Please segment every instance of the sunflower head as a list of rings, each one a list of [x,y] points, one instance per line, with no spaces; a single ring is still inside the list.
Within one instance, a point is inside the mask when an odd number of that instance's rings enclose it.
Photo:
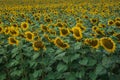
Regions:
[[[105,28],[107,26],[105,24],[101,24],[101,22],[98,26],[100,27],[98,28]]]
[[[27,22],[22,22],[21,24],[21,28],[22,30],[26,30],[30,27],[29,26]]]
[[[27,41],[33,41],[34,39],[34,33],[33,33],[29,31],[27,31],[26,33],[25,31],[25,36]]]
[[[79,29],[81,28],[75,27],[72,28],[74,38],[76,38],[76,40],[80,40],[82,37],[82,31]]]
[[[50,42],[54,42],[54,40],[49,37],[48,34],[44,34],[44,37]]]
[[[17,46],[19,42],[19,41],[13,37],[9,37],[8,39],[8,43],[12,45],[16,44]]]
[[[56,46],[62,49],[66,49],[70,47],[69,46],[68,44],[63,42],[58,36],[56,39],[55,37],[54,43]]]
[[[100,39],[100,43],[103,48],[107,51],[111,53],[113,53],[114,52],[116,48],[116,44],[115,43],[111,38],[108,37],[104,37]]]
[[[18,36],[19,34],[19,30],[15,28],[11,28],[10,31],[10,35],[14,36]]]
[[[34,50],[37,51],[41,49],[45,49],[44,43],[40,40],[36,40],[38,41],[34,41],[32,45]]]
[[[8,27],[6,27],[4,31],[4,32],[7,36],[10,32],[10,28]]]
[[[78,23],[77,22],[76,27],[78,27],[83,31],[87,30],[86,29],[86,27],[81,24],[83,23]]]
[[[98,48],[99,46],[99,39],[95,38],[91,39],[87,38],[88,39],[85,39],[84,43],[89,45],[93,48]]]
[[[63,27],[63,23],[59,22],[58,23],[57,21],[56,26],[60,27]]]
[[[108,25],[110,26],[114,25],[114,21],[112,20],[108,20]]]
[[[43,32],[47,32],[48,31],[48,27],[44,25],[41,25],[40,28]]]
[[[3,27],[0,26],[0,33],[4,32],[3,31]]]
[[[93,33],[94,32],[100,28],[97,26],[93,26],[92,29]]]
[[[99,20],[97,18],[93,18],[91,20],[90,18],[90,22],[94,25],[97,24]]]
[[[59,28],[60,30],[60,34],[61,36],[65,36],[69,35],[70,32],[68,28]]]
[[[117,34],[113,34],[117,39],[119,43],[120,41],[120,33],[115,33]]]
[[[119,28],[120,28],[120,21],[115,21],[115,26]]]
[[[99,29],[94,32],[97,34],[103,36],[105,36],[105,34],[103,30],[102,30]]]

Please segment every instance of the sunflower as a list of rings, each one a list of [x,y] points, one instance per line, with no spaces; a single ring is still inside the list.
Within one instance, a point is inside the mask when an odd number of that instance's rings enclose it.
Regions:
[[[14,44],[18,45],[19,41],[13,37],[9,37],[8,39],[8,43],[12,45]]]
[[[63,23],[59,22],[57,22],[56,25],[58,27],[63,27]]]
[[[52,29],[50,29],[48,30],[50,34],[56,35],[56,31]]]
[[[26,30],[30,27],[29,26],[27,22],[22,22],[21,25],[21,29]]]
[[[115,20],[116,21],[120,21],[120,17],[116,17]]]
[[[96,34],[103,36],[105,36],[105,34],[103,30],[98,29],[94,32],[96,32]]]
[[[104,24],[100,24],[102,23],[98,24],[98,27],[101,28],[105,28],[107,26]]]
[[[115,21],[115,23],[116,27],[120,28],[120,21]]]
[[[50,42],[54,42],[54,40],[49,37],[48,34],[44,34],[44,37]]]
[[[120,33],[117,33],[113,35],[117,38],[118,42],[120,42]]]
[[[92,26],[92,31],[94,32],[100,28],[97,26]]]
[[[34,33],[33,33],[29,31],[27,31],[26,33],[25,31],[25,36],[27,41],[33,41],[34,39]]]
[[[14,36],[18,36],[19,34],[19,30],[14,28],[10,28],[10,35]]]
[[[66,49],[70,47],[69,46],[68,44],[63,42],[58,36],[56,39],[55,37],[54,43],[56,46],[62,49]]]
[[[4,31],[4,32],[7,36],[10,32],[10,28],[8,27],[6,27]]]
[[[77,39],[75,40],[80,40],[82,37],[82,31],[79,29],[81,28],[75,27],[72,28],[73,34],[73,36]]]
[[[68,28],[59,28],[60,30],[60,36],[65,36],[69,35],[70,32]]]
[[[40,28],[43,32],[47,32],[48,31],[48,27],[42,24],[41,26],[40,24]]]
[[[78,23],[77,22],[76,27],[78,27],[83,31],[87,30],[85,29],[87,28],[80,23]]]
[[[112,20],[108,20],[108,26],[110,26],[114,25],[114,21]]]
[[[96,48],[96,50],[99,46],[99,39],[95,38],[91,39],[86,38],[88,39],[85,39],[85,43],[91,46],[92,48]]]
[[[94,25],[96,25],[97,24],[99,20],[97,18],[94,18],[90,19],[90,22]]]
[[[34,50],[37,51],[41,49],[42,49],[46,50],[45,49],[44,43],[40,40],[36,40],[38,41],[34,41],[32,44]]]
[[[111,38],[108,37],[104,37],[100,39],[100,43],[103,48],[107,51],[111,53],[113,53],[114,52],[116,48],[116,44],[115,43]]]
[[[0,26],[0,33],[4,32],[3,31],[3,27]]]

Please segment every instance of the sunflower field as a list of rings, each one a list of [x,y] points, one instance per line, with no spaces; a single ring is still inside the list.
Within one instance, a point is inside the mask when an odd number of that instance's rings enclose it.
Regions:
[[[120,80],[120,0],[0,0],[0,80]]]

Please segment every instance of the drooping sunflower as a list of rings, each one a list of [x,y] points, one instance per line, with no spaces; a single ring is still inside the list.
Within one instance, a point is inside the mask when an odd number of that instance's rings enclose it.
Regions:
[[[3,27],[0,26],[0,33],[4,32],[3,31]]]
[[[113,53],[114,52],[116,48],[116,44],[115,43],[111,38],[108,37],[104,37],[100,39],[100,43],[103,48],[107,51],[111,53]]]
[[[27,41],[33,41],[34,39],[34,33],[33,33],[29,31],[27,31],[26,33],[25,31],[25,36]]]
[[[32,44],[34,50],[37,51],[41,49],[42,49],[46,50],[45,49],[44,43],[40,40],[36,40],[38,41],[34,41]]]
[[[27,22],[22,22],[21,24],[21,28],[22,30],[26,30],[30,27],[29,26]]]
[[[68,43],[64,43],[58,36],[56,39],[55,37],[54,43],[56,46],[62,49],[66,49],[69,48],[69,44]]]
[[[11,45],[15,44],[18,45],[19,43],[19,41],[13,37],[9,37],[8,39],[8,43]]]
[[[60,30],[60,36],[65,36],[69,35],[70,32],[68,28],[59,28]]]
[[[76,40],[80,40],[82,37],[82,31],[79,29],[81,28],[75,27],[72,28],[74,38],[76,38]]]

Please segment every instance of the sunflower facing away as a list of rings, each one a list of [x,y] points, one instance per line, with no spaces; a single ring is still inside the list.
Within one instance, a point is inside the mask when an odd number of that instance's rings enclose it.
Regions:
[[[100,39],[100,43],[103,48],[107,51],[111,53],[113,53],[114,52],[116,48],[116,44],[115,43],[111,38],[108,37],[104,37]]]
[[[34,33],[33,33],[29,31],[27,31],[26,33],[25,31],[25,36],[27,41],[33,41],[34,39]]]
[[[69,48],[69,44],[65,43],[58,37],[56,39],[55,37],[54,43],[56,46],[62,49],[66,49]]]
[[[14,44],[18,45],[19,41],[13,37],[9,37],[8,39],[8,43],[12,45]]]

